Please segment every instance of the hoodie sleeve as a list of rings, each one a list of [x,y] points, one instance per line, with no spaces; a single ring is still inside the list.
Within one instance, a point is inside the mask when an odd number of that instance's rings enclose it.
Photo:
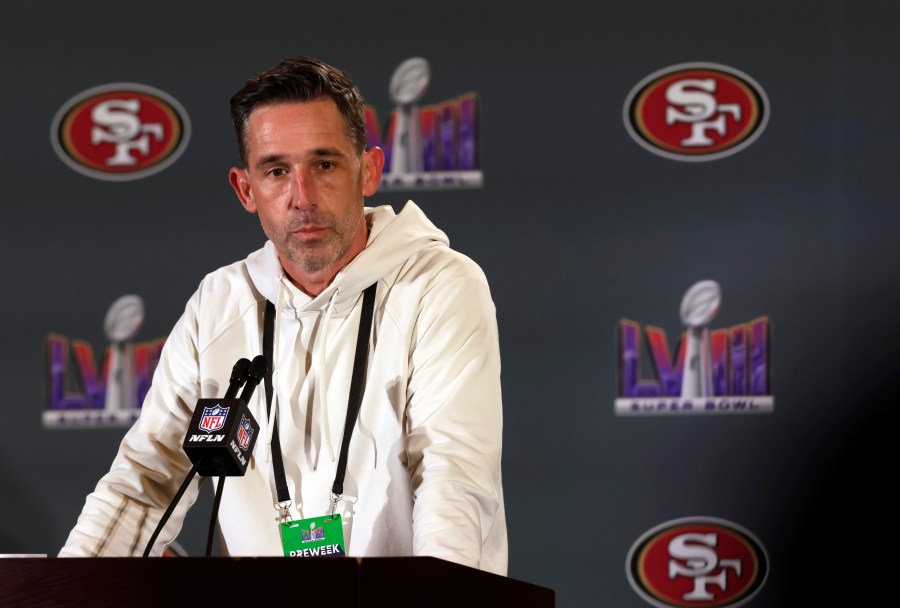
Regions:
[[[414,500],[413,517],[413,550],[416,555],[429,555],[502,574],[506,574],[506,535],[501,478],[502,415],[500,379],[500,362],[496,313],[483,272],[473,262],[460,256],[461,264],[452,264],[436,273],[428,290],[421,301],[410,358],[411,369],[408,387],[408,463]]]
[[[190,470],[191,463],[180,447],[199,392],[198,371],[196,306],[198,298],[196,293],[188,304],[185,312],[167,339],[139,418],[125,436],[110,470],[87,498],[83,510],[60,553],[59,557],[140,556],[169,504]],[[177,536],[188,508],[196,500],[199,482],[196,476],[158,537],[150,554],[159,555]]]

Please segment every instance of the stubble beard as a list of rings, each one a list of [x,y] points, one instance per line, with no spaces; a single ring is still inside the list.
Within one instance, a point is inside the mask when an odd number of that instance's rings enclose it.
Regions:
[[[351,245],[359,228],[359,219],[341,226],[333,215],[315,212],[303,212],[282,228],[277,239],[272,239],[276,245],[276,249],[292,263],[306,272],[313,273],[321,271],[336,263],[345,256]],[[326,228],[326,232],[319,238],[314,241],[301,241],[292,234],[301,227],[310,225],[320,228]]]

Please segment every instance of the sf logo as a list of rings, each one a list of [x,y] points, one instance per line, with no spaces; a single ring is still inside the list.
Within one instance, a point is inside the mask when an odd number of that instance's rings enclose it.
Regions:
[[[701,601],[716,599],[709,587],[714,586],[725,592],[728,588],[728,571],[733,570],[735,578],[742,575],[742,563],[740,559],[719,559],[716,549],[718,542],[718,535],[714,533],[684,533],[673,538],[668,545],[668,551],[670,558],[668,566],[668,577],[673,580],[680,576],[693,579],[693,588],[681,598],[687,601]]]
[[[110,167],[125,167],[137,165],[138,161],[136,154],[146,157],[150,155],[151,138],[158,142],[164,139],[164,126],[159,123],[142,123],[139,114],[141,107],[141,101],[137,99],[110,99],[97,104],[91,112],[92,125],[90,138],[91,144],[95,146],[110,142],[114,147],[114,154],[105,160],[105,164]]]
[[[688,123],[691,127],[690,136],[680,142],[684,147],[695,147],[712,146],[715,142],[708,134],[711,130],[724,138],[727,131],[726,116],[731,116],[735,124],[741,121],[741,106],[736,103],[719,104],[714,94],[717,88],[717,81],[711,77],[702,79],[685,79],[676,81],[666,89],[665,98],[668,103],[665,114],[666,125],[671,126],[677,123]]]

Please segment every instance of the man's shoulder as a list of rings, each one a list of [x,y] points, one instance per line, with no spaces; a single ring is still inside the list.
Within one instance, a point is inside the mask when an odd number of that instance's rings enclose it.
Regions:
[[[206,274],[199,284],[198,291],[202,296],[209,295],[224,295],[232,293],[234,289],[240,290],[246,287],[252,288],[252,283],[247,268],[247,260],[243,259],[218,268]]]
[[[256,287],[249,271],[247,258],[221,267],[207,274],[200,283],[192,299],[196,314],[202,325],[210,328],[226,325],[236,318],[245,315],[248,311],[257,307],[265,298]]]
[[[402,266],[398,275],[399,280],[420,280],[424,278],[428,283],[436,282],[440,283],[458,280],[472,280],[487,284],[487,279],[480,265],[463,253],[442,244],[436,244],[421,251],[417,255],[413,256]]]
[[[441,245],[428,248],[411,257],[394,275],[384,278],[389,287],[385,308],[393,318],[414,320],[426,309],[443,309],[469,312],[476,309],[493,310],[493,305],[488,283],[482,268],[468,256],[445,245]]]
[[[264,246],[248,254],[245,258],[220,267],[206,274],[199,286],[200,290],[232,286],[248,286],[259,291],[259,283],[268,281],[276,284],[280,277],[281,269],[273,246],[268,241]]]

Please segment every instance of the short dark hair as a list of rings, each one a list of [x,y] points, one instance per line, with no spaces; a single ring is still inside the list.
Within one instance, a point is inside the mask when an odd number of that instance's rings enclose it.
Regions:
[[[367,143],[364,99],[356,86],[345,72],[311,57],[299,56],[285,59],[272,67],[252,77],[230,99],[231,117],[235,129],[241,161],[246,165],[246,130],[249,117],[253,110],[260,106],[288,102],[309,102],[323,96],[332,98],[344,118],[348,135],[353,142],[357,153],[362,153]]]

